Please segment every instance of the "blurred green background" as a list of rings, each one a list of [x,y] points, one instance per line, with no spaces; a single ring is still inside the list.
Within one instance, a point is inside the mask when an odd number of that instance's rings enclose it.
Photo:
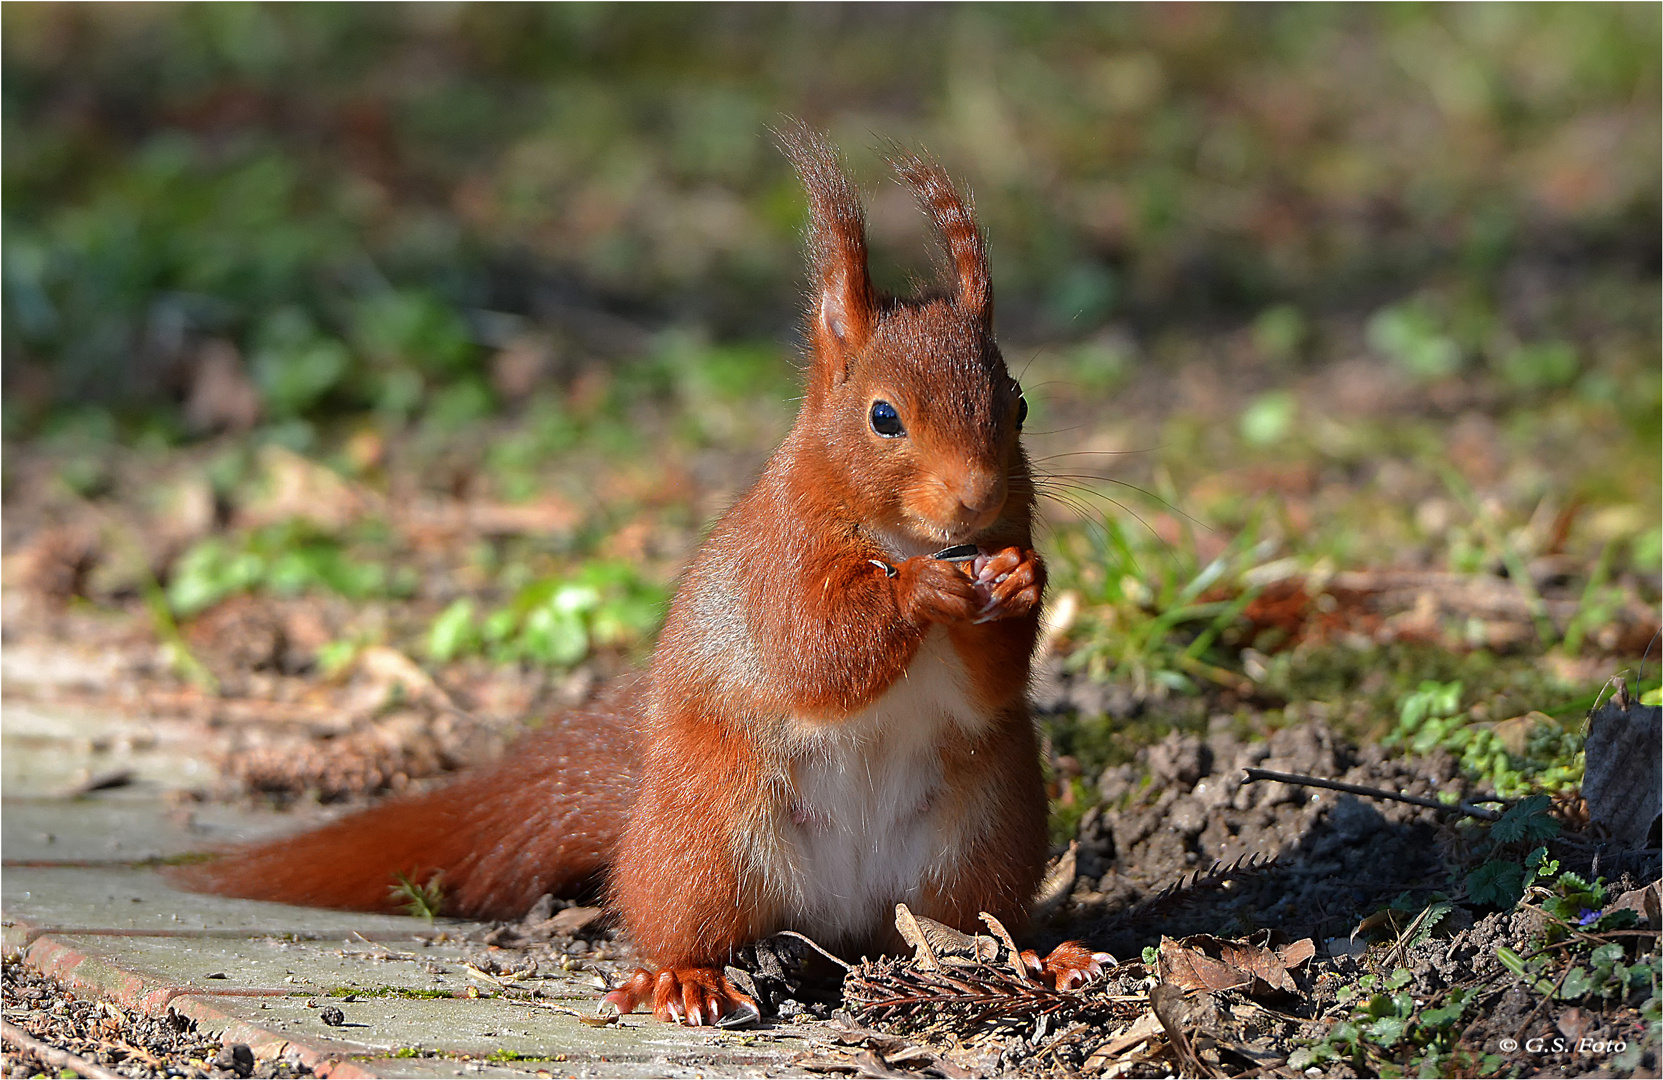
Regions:
[[[930,150],[968,187],[991,242],[1002,345],[1032,404],[1027,441],[1046,480],[1044,551],[1052,569],[1051,656],[1075,690],[1049,707],[1083,722],[1051,729],[1053,750],[1093,764],[1130,754],[1147,702],[1158,724],[1200,727],[1225,714],[1251,730],[1320,717],[1376,737],[1436,699],[1438,736],[1494,776],[1570,776],[1559,749],[1532,764],[1463,728],[1523,715],[1577,721],[1609,674],[1641,656],[1657,627],[1660,559],[1660,9],[1654,4],[1276,5],[9,4],[2,7],[6,585],[65,604],[71,622],[9,617],[5,631],[104,642],[89,626],[141,624],[144,647],[167,646],[172,676],[219,697],[285,695],[280,679],[337,679],[389,648],[421,659],[458,702],[513,724],[644,657],[679,567],[790,423],[801,302],[803,199],[767,128],[792,115],[831,132],[867,194],[877,283],[898,291],[932,267],[927,225],[872,151],[889,139]]]
[[[830,130],[872,196],[879,280],[895,287],[928,266],[923,227],[867,149],[888,138],[930,149],[971,186],[992,243],[1003,334],[1023,340],[1084,341],[1109,324],[1136,337],[1255,321],[1267,350],[1303,361],[1324,357],[1312,327],[1333,312],[1366,319],[1372,347],[1431,377],[1475,363],[1524,391],[1641,376],[1655,404],[1655,340],[1606,342],[1590,352],[1565,343],[1623,281],[1655,282],[1659,239],[1658,8],[1642,4],[1385,6],[1271,5],[29,5],[4,8],[4,345],[6,433],[38,434],[66,404],[102,404],[111,420],[176,437],[207,343],[231,344],[258,390],[261,420],[319,422],[368,409],[394,421],[481,417],[594,361],[634,361],[650,349],[637,333],[677,328],[716,342],[790,343],[800,282],[801,196],[765,128],[790,113]],[[1525,327],[1497,328],[1508,289],[1547,290]],[[200,430],[240,418],[208,401],[191,421]]]

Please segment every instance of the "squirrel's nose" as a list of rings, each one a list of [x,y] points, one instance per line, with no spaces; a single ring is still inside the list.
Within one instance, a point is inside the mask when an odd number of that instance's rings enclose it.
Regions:
[[[961,485],[958,495],[961,518],[980,526],[988,523],[1002,507],[1006,497],[1006,485],[1002,476],[994,473],[971,476]]]

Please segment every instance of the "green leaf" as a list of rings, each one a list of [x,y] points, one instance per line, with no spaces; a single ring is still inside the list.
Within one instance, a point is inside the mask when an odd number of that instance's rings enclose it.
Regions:
[[[1490,829],[1491,838],[1499,843],[1542,840],[1558,835],[1561,828],[1560,823],[1549,814],[1551,799],[1545,795],[1534,795],[1522,800],[1507,810],[1501,819],[1495,822]]]
[[[502,607],[491,613],[485,620],[481,628],[481,635],[485,642],[492,645],[498,645],[508,640],[520,623],[520,613],[512,607]]]
[[[1441,1029],[1449,1028],[1460,1019],[1466,1007],[1469,993],[1460,989],[1452,991],[1445,1005],[1423,1011],[1420,1016],[1421,1024],[1432,1028]]]
[[[1566,871],[1557,878],[1555,885],[1562,895],[1569,897],[1574,895],[1579,898],[1585,896],[1592,900],[1592,890],[1589,884],[1584,878],[1572,871]]]
[[[1583,997],[1595,988],[1595,984],[1583,967],[1577,966],[1570,969],[1562,982],[1559,997],[1563,1000],[1571,1001]]]
[[[526,653],[531,659],[563,667],[571,666],[579,661],[587,654],[589,647],[589,636],[580,616],[551,604],[538,607],[528,614],[521,632],[521,640]]]
[[[1526,974],[1525,962],[1516,951],[1506,946],[1498,946],[1495,951],[1495,955],[1500,963],[1515,975],[1522,976]]]
[[[1472,902],[1504,908],[1511,908],[1523,895],[1523,868],[1517,863],[1506,860],[1492,859],[1467,875],[1466,884],[1469,898]]]
[[[1265,447],[1281,442],[1293,428],[1297,415],[1297,403],[1293,395],[1286,391],[1272,391],[1259,396],[1251,402],[1241,415],[1239,423],[1243,439],[1252,446]]]
[[[1385,1017],[1363,1025],[1363,1032],[1369,1040],[1384,1048],[1390,1048],[1402,1038],[1407,1026],[1407,1021],[1397,1017]]]
[[[475,604],[470,598],[461,598],[449,605],[434,621],[429,632],[427,644],[427,655],[437,663],[447,663],[471,648],[475,640],[474,626]]]
[[[1562,341],[1548,341],[1517,347],[1504,355],[1500,365],[1503,378],[1515,388],[1523,390],[1537,390],[1569,385],[1578,373],[1579,363],[1575,348]]]
[[[187,617],[211,607],[227,596],[250,588],[258,582],[265,572],[265,562],[259,556],[245,552],[235,552],[220,539],[208,539],[188,550],[174,565],[167,589],[168,604],[176,615]]]
[[[1527,855],[1524,864],[1528,872],[1523,883],[1527,889],[1539,878],[1550,878],[1559,871],[1559,861],[1547,858],[1547,851],[1545,847],[1537,847]]]
[[[1460,367],[1462,358],[1459,346],[1442,329],[1430,313],[1416,303],[1384,308],[1369,320],[1365,332],[1367,342],[1375,351],[1396,362],[1409,373],[1423,379],[1439,379],[1454,374]]]
[[[1425,915],[1412,939],[1408,944],[1412,946],[1424,941],[1430,937],[1433,930],[1454,910],[1454,904],[1449,901],[1439,901],[1429,905],[1425,910]]]
[[[1623,946],[1619,943],[1611,942],[1594,949],[1590,955],[1590,962],[1597,968],[1611,968],[1622,960],[1624,953]]]

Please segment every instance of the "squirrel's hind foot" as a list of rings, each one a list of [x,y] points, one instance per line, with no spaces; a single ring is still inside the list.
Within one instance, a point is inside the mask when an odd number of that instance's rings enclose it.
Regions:
[[[598,1008],[601,1013],[628,1014],[639,1005],[651,1001],[654,1015],[660,1020],[698,1026],[738,1027],[760,1020],[760,1010],[755,1000],[738,990],[719,969],[707,967],[666,969],[656,974],[639,968],[628,981],[604,996]]]
[[[1037,975],[1052,982],[1057,990],[1062,991],[1085,985],[1103,974],[1103,965],[1114,965],[1115,959],[1110,953],[1094,952],[1079,942],[1069,941],[1059,945],[1042,961],[1033,950],[1022,952],[1023,962]]]

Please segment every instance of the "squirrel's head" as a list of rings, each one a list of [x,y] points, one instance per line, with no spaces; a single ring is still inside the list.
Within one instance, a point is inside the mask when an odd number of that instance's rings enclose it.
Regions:
[[[808,193],[810,205],[811,294],[807,320],[810,360],[799,423],[830,458],[841,493],[864,527],[876,533],[897,556],[905,557],[975,540],[1013,512],[1029,513],[1027,473],[1018,438],[1027,409],[1020,387],[1008,372],[992,332],[993,299],[985,243],[966,200],[961,198],[940,166],[903,152],[893,153],[889,163],[933,221],[952,264],[940,291],[911,298],[883,296],[873,288],[868,271],[864,216],[857,190],[840,166],[835,150],[824,138],[797,124],[779,135]]]

